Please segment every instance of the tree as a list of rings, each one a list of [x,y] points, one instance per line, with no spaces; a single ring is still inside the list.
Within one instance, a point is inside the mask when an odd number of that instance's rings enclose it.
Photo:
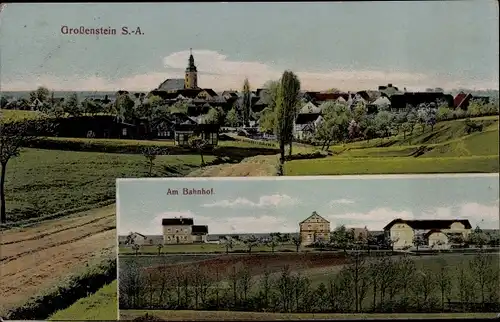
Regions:
[[[140,245],[138,244],[134,244],[133,243],[132,248],[134,250],[136,257],[138,254],[140,249]]]
[[[157,156],[161,154],[161,150],[157,147],[146,147],[142,149],[142,153],[145,158],[147,159],[149,166],[149,171],[148,173],[150,178],[152,175],[152,170],[154,163],[155,159],[156,161]]]
[[[252,235],[243,241],[247,247],[248,251],[248,253],[251,253],[252,249],[260,243],[256,237],[257,236]]]
[[[63,106],[64,112],[68,114],[70,116],[79,116],[83,113],[82,112],[79,102],[77,93],[72,93],[65,101]]]
[[[233,243],[233,239],[231,237],[227,237],[224,242],[224,246],[226,250],[226,254],[230,253],[229,252],[229,250],[232,250],[234,245]]]
[[[280,166],[283,167],[285,160],[285,146],[293,141],[293,127],[296,107],[298,103],[298,96],[300,89],[300,82],[297,76],[292,71],[285,71],[281,78],[276,104],[277,126],[277,133],[280,150]]]
[[[386,111],[381,111],[376,115],[374,120],[377,131],[382,137],[387,137],[391,134],[389,133],[393,120],[393,116],[390,112]]]
[[[203,123],[208,124],[222,124],[224,123],[225,115],[223,109],[220,107],[212,107],[208,112],[203,118]]]
[[[334,231],[331,233],[330,240],[335,246],[341,249],[346,253],[347,253],[347,248],[353,244],[354,240],[354,235],[352,230],[348,230],[345,226],[346,225],[342,225],[337,227],[336,227]]]
[[[186,102],[180,101],[178,101],[168,108],[168,111],[171,113],[180,113],[187,114],[188,112],[188,105]]]
[[[280,81],[278,80],[271,80],[273,81],[269,81],[264,84],[264,89],[262,92],[261,97],[264,102],[269,110],[274,112],[276,109],[276,103],[280,86]]]
[[[38,87],[35,91],[30,92],[30,102],[32,103],[36,100],[38,99],[41,103],[45,103],[47,102],[50,95],[50,91],[45,87],[41,86],[42,87]]]
[[[333,102],[326,102],[323,107],[323,121],[318,125],[316,133],[316,139],[322,143],[322,150],[328,149],[333,142],[343,142],[348,136],[348,130],[351,119],[351,114],[349,109],[347,106]]]
[[[280,245],[279,244],[280,237],[279,233],[271,233],[270,235],[271,239],[270,239],[269,243],[268,243],[271,248],[271,252],[274,253],[276,246]]]
[[[475,245],[480,248],[483,248],[484,245],[487,244],[487,239],[488,237],[482,230],[479,226],[475,226],[477,227],[469,234],[468,238],[468,242]]]
[[[247,127],[251,126],[250,125],[251,102],[251,92],[250,85],[248,79],[249,78],[245,78],[242,91],[243,94],[241,107],[242,111],[242,117],[243,125]]]
[[[124,93],[117,95],[114,105],[115,105],[115,114],[118,120],[122,122],[128,121],[132,121],[137,115],[135,108],[135,103],[130,97],[128,93]]]
[[[0,108],[3,109],[6,107],[9,102],[8,102],[7,98],[6,98],[3,96],[1,96],[0,99]]]
[[[419,248],[420,247],[425,245],[425,240],[419,235],[415,235],[413,239],[413,244],[415,245],[417,252]]]
[[[348,129],[349,137],[351,140],[356,138],[359,137],[360,133],[360,128],[357,122],[353,119],[352,119],[349,124]]]
[[[162,245],[161,243],[157,245],[158,252],[158,256],[162,255],[161,254],[161,251],[163,247],[163,243]]]
[[[299,232],[297,236],[293,236],[292,238],[292,242],[295,246],[296,248],[296,252],[299,252],[299,249],[302,243],[302,237],[300,233]]]
[[[207,149],[208,145],[209,142],[207,140],[200,137],[192,137],[191,139],[190,137],[189,143],[191,147],[199,152],[201,159],[201,165],[202,167],[205,166],[204,157],[204,151]]]
[[[241,123],[241,119],[239,117],[237,110],[233,107],[226,115],[225,122],[224,122],[226,126],[235,127],[236,127]]]
[[[20,155],[22,148],[28,146],[31,142],[36,141],[38,137],[50,133],[52,129],[52,125],[50,121],[46,119],[18,120],[5,119],[1,114],[0,117],[0,143],[0,196],[0,223],[5,223],[7,220],[6,207],[5,184],[7,165],[10,160]]]
[[[274,134],[274,133],[276,129],[276,113],[271,108],[267,107],[260,113],[259,124],[260,130],[265,133],[270,134]]]

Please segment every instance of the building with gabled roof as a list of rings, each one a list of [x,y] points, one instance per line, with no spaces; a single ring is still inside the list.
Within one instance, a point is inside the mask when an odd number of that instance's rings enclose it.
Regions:
[[[387,239],[393,243],[395,249],[400,249],[410,247],[415,247],[415,239],[420,238],[426,241],[429,246],[434,247],[438,244],[440,248],[445,248],[449,247],[449,236],[460,234],[466,240],[471,231],[472,227],[468,219],[447,219],[441,220],[437,219],[429,220],[406,220],[398,218],[393,220],[388,224],[383,229]]]
[[[315,210],[311,215],[299,223],[299,232],[301,240],[302,245],[309,245],[319,241],[330,241],[330,222],[324,218],[319,215]]]
[[[180,217],[176,218],[162,218],[163,236],[163,244],[178,244],[205,243],[207,240],[208,230],[208,226],[204,225],[194,225],[194,218],[187,218]]]

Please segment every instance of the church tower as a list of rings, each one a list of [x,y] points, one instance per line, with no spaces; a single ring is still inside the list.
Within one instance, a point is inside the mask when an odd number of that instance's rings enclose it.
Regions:
[[[190,49],[190,55],[188,65],[185,71],[185,79],[184,88],[187,89],[196,89],[198,88],[197,81],[197,70],[196,66],[194,62],[194,58],[192,54],[192,49]]]

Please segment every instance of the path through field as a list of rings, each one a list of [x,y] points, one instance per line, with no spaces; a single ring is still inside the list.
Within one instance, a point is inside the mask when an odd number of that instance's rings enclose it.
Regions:
[[[16,228],[0,232],[0,258],[1,274],[0,293],[2,297],[0,304],[0,316],[10,309],[22,304],[31,297],[40,292],[55,285],[63,278],[74,272],[85,268],[86,263],[113,254],[116,250],[116,227],[115,204],[109,206],[84,212],[65,218],[43,222],[38,225],[26,228]]]

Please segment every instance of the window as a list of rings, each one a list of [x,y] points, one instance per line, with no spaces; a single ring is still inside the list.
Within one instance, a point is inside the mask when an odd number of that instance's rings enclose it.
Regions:
[[[187,233],[187,229],[184,229],[184,232]]]
[[[176,229],[175,232],[178,233],[179,231],[179,229]]]
[[[311,225],[309,223],[308,228],[311,228]]]
[[[122,135],[125,136],[127,135],[127,128],[123,128],[122,131]]]
[[[170,241],[171,239],[171,237],[169,236],[167,236],[167,240]]]
[[[170,232],[172,230],[169,228],[167,228],[167,232]]]

